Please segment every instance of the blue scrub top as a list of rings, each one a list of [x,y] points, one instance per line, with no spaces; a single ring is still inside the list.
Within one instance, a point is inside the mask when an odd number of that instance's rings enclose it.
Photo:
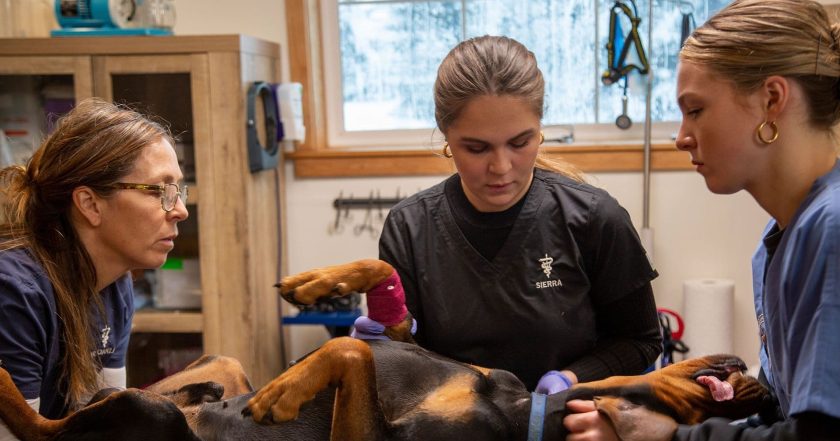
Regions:
[[[753,258],[753,280],[756,310],[762,342],[761,357],[762,366],[778,396],[782,411],[787,417],[808,411],[817,411],[840,419],[840,160],[830,172],[816,180],[809,193],[780,239],[768,266],[768,242],[779,227],[772,220],[765,231],[765,242],[760,244]]]
[[[16,385],[26,399],[41,398],[40,413],[45,417],[53,419],[63,417],[67,410],[66,387],[61,382],[62,366],[61,361],[64,351],[62,331],[52,286],[42,267],[25,248],[0,252],[0,366],[8,371]],[[95,307],[91,307],[92,327],[91,332],[94,339],[93,355],[103,368],[124,368],[134,309],[131,277],[127,274],[100,292],[105,314],[102,318]]]

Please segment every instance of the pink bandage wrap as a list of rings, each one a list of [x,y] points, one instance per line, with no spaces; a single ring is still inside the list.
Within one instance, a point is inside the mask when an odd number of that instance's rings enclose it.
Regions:
[[[368,291],[367,295],[368,317],[386,326],[393,326],[403,321],[407,314],[407,309],[405,305],[405,293],[400,279],[395,270],[388,278]]]

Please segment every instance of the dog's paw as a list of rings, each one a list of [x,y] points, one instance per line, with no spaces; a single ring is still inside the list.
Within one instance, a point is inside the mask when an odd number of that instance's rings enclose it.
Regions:
[[[372,259],[364,259],[349,263],[316,269],[285,277],[279,283],[275,284],[284,300],[297,306],[314,304],[318,299],[336,296],[343,296],[353,292],[366,292],[378,283],[385,279],[393,273],[393,268],[384,261]]]
[[[251,415],[256,423],[269,424],[292,420],[298,417],[300,406],[305,402],[313,398],[313,394],[304,392],[301,386],[294,376],[282,375],[262,389],[248,401],[247,413]],[[247,410],[242,410],[244,416]]]

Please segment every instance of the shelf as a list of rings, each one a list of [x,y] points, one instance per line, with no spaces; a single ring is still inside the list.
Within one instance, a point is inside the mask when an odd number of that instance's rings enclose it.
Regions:
[[[143,309],[135,312],[132,327],[132,332],[167,333],[201,333],[203,330],[203,316],[201,312],[170,311],[149,309]]]

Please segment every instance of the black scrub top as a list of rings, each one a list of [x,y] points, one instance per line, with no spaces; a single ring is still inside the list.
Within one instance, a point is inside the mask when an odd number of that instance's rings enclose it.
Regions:
[[[598,339],[594,309],[615,301],[648,284],[658,274],[651,266],[627,212],[605,191],[552,172],[536,169],[533,181],[518,216],[502,246],[490,261],[473,247],[458,228],[445,192],[446,181],[410,197],[393,207],[388,216],[380,241],[380,258],[393,265],[401,277],[406,293],[407,307],[418,322],[416,339],[421,346],[457,360],[486,367],[510,370],[532,390],[541,376],[549,370],[563,368],[593,349]]]

